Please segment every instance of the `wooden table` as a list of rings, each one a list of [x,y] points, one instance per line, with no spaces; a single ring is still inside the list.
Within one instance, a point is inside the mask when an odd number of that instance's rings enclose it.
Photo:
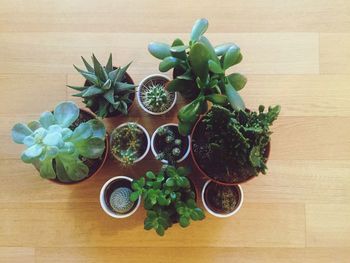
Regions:
[[[0,0],[0,203],[0,262],[92,262],[334,262],[350,262],[350,2],[346,0],[294,0],[202,1],[109,0],[105,1],[79,0],[44,1]],[[259,177],[244,185],[245,201],[241,211],[234,217],[227,219],[217,219],[209,215],[204,221],[193,223],[187,230],[176,226],[168,230],[164,238],[160,238],[153,232],[143,230],[143,208],[128,220],[116,220],[109,217],[100,208],[98,197],[102,184],[113,176],[125,174],[138,177],[150,169],[157,169],[159,165],[150,152],[144,162],[125,170],[110,160],[99,174],[90,180],[74,186],[60,186],[39,178],[34,168],[21,162],[18,157],[24,147],[11,143],[10,130],[14,123],[37,119],[41,112],[52,109],[58,102],[73,99],[65,84],[81,84],[82,80],[71,65],[81,65],[80,56],[88,56],[93,52],[104,62],[111,51],[117,64],[123,65],[134,60],[129,72],[137,83],[148,74],[157,73],[158,61],[147,53],[147,43],[155,40],[169,42],[178,36],[187,41],[193,22],[200,17],[208,17],[210,24],[208,36],[214,44],[233,41],[241,47],[244,59],[236,70],[248,76],[248,84],[241,93],[249,108],[256,109],[259,104],[280,104],[282,108],[281,116],[273,127],[272,147],[268,175]],[[152,133],[160,124],[176,121],[176,109],[161,118],[144,114],[137,105],[130,114],[128,120],[138,121]],[[109,129],[128,119],[120,118],[108,122]],[[191,178],[196,178],[199,186],[204,182],[195,171]]]

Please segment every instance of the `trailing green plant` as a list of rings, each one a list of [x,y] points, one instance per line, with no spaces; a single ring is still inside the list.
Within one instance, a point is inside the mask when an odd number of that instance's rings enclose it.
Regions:
[[[266,152],[271,133],[270,128],[274,120],[276,120],[280,111],[280,106],[269,107],[267,112],[264,112],[264,106],[260,106],[258,112],[232,110],[216,105],[214,105],[210,111],[205,115],[199,126],[202,131],[196,134],[193,138],[193,143],[195,155],[201,160],[200,163],[207,170],[218,169],[215,176],[219,176],[220,172],[225,175],[221,179],[228,180],[235,172],[240,176],[244,176],[249,177],[261,173],[265,174],[267,169],[266,164],[267,159]]]
[[[55,107],[54,112],[46,112],[42,113],[38,121],[33,121],[27,124],[17,123],[12,129],[12,138],[15,143],[24,144],[28,147],[21,155],[23,162],[33,164],[40,172],[41,177],[48,179],[56,179],[62,182],[80,181],[89,175],[89,168],[84,162],[84,158],[93,159],[100,158],[105,149],[105,137],[106,131],[102,122],[96,119],[92,119],[86,122],[81,123],[75,129],[70,126],[78,120],[80,112],[78,107],[72,102],[63,102]]]
[[[184,144],[180,136],[177,138],[175,133],[168,127],[161,127],[157,130],[157,134],[161,143],[160,143],[163,147],[158,154],[157,157],[158,160],[164,160],[168,161],[168,164],[174,165],[179,158],[181,154],[181,148]]]
[[[164,85],[158,83],[148,86],[143,86],[141,92],[141,96],[142,102],[147,109],[153,112],[162,112],[168,109],[171,105],[173,101],[171,97],[169,92],[165,89]]]
[[[110,204],[112,208],[113,208],[115,212],[122,214],[128,213],[132,208],[134,204],[135,203],[130,200],[130,196],[132,192],[133,191],[129,188],[125,187],[119,187],[113,191],[110,197]]]
[[[74,65],[75,69],[87,80],[87,85],[82,87],[73,86],[67,85],[71,88],[80,92],[72,96],[82,97],[86,106],[102,118],[107,117],[119,112],[125,115],[128,114],[128,106],[130,106],[132,102],[131,94],[133,94],[136,86],[132,83],[128,83],[126,76],[126,72],[132,62],[123,67],[113,68],[112,55],[111,53],[106,66],[102,66],[93,53],[92,58],[93,65],[92,66],[82,57],[86,70],[82,70]]]
[[[242,61],[242,55],[238,46],[232,43],[228,43],[219,45],[214,48],[208,39],[203,35],[206,31],[208,27],[208,21],[205,19],[199,19],[195,23],[192,29],[188,45],[185,45],[183,41],[179,39],[175,39],[171,46],[167,44],[156,42],[149,43],[148,49],[151,54],[162,61],[159,65],[159,70],[163,72],[167,71],[173,68],[175,73],[182,72],[177,77],[168,84],[168,91],[176,91],[182,94],[186,98],[193,101],[180,109],[178,113],[179,125],[179,130],[182,135],[188,135],[199,116],[207,111],[207,101],[224,106],[230,105],[233,109],[240,110],[245,110],[244,102],[238,93],[245,85],[247,80],[244,76],[238,73],[233,73],[226,76],[226,70]]]
[[[189,226],[191,220],[195,221],[204,219],[205,215],[202,209],[197,207],[195,200],[195,194],[191,187],[190,181],[187,177],[189,170],[183,167],[176,168],[172,166],[166,165],[158,173],[148,172],[142,177],[132,183],[132,188],[134,191],[129,198],[133,201],[136,201],[141,195],[144,201],[144,207],[147,211],[147,216],[144,222],[144,228],[147,230],[154,229],[158,235],[163,236],[165,231],[172,226],[174,222],[179,222],[181,227],[185,227]]]
[[[111,141],[111,151],[114,156],[125,166],[132,165],[136,159],[140,157],[143,145],[145,142],[143,141],[144,135],[142,130],[138,127],[136,123],[130,122],[124,126],[114,129],[111,135],[112,140]]]

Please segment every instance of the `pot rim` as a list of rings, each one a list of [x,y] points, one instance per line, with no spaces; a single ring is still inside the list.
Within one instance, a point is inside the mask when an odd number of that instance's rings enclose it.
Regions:
[[[144,78],[136,88],[136,96],[138,103],[142,109],[144,111],[152,115],[162,115],[168,112],[175,106],[177,99],[177,92],[174,92],[174,99],[172,103],[169,108],[161,112],[154,112],[146,108],[143,104],[140,97],[141,93],[141,88],[145,82],[152,78],[156,78],[155,77],[159,78],[163,78],[167,80],[167,83],[172,80],[167,76],[162,74],[151,74]]]
[[[145,135],[147,139],[147,146],[145,151],[140,157],[136,159],[133,163],[134,164],[140,161],[145,158],[149,151],[151,143],[149,134],[145,128],[140,124],[136,122],[130,121],[121,124],[115,128],[113,130],[111,133],[110,140],[110,145],[112,145],[112,134],[114,130],[118,129],[125,126],[130,123],[134,123],[135,124],[142,130]],[[119,157],[115,156],[111,151],[112,156],[119,161],[121,161]]]
[[[154,146],[155,137],[157,133],[158,130],[163,127],[170,126],[174,126],[178,127],[178,124],[176,123],[167,123],[158,127],[153,133],[151,139],[151,150],[155,158],[156,156],[157,158],[157,153]],[[190,152],[191,144],[191,138],[189,134],[187,137],[186,135],[188,142],[188,146],[186,151],[184,155],[180,159],[175,162],[178,163],[179,163],[185,160],[188,156]],[[168,161],[163,159],[164,160],[159,160],[164,164],[168,164]]]
[[[201,196],[203,205],[208,212],[212,215],[219,218],[225,218],[230,217],[236,214],[241,208],[243,204],[244,196],[243,190],[241,186],[238,184],[234,185],[230,185],[230,187],[235,187],[237,188],[240,195],[240,201],[237,207],[231,212],[227,214],[221,214],[214,211],[213,211],[207,203],[206,199],[205,198],[205,192],[207,188],[210,183],[216,183],[216,182],[212,180],[207,180],[202,189]]]
[[[125,214],[117,214],[117,213],[110,210],[107,205],[105,201],[105,191],[108,186],[113,182],[117,180],[126,180],[132,182],[133,182],[133,179],[127,176],[116,176],[111,178],[106,182],[105,182],[100,191],[100,203],[101,207],[105,213],[114,218],[120,219],[129,217],[136,212],[140,205],[141,201],[141,197],[139,196],[136,206],[129,212]]]

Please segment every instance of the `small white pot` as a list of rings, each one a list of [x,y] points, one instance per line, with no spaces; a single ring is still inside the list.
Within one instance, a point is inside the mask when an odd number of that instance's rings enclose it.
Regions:
[[[145,152],[137,159],[132,163],[136,163],[140,161],[145,158],[145,157],[149,151],[151,143],[150,137],[146,129],[141,125],[135,122],[126,122],[116,127],[115,129],[118,129],[127,125],[130,123],[135,123],[144,133],[147,139],[147,146]],[[110,146],[112,150],[112,137],[111,135],[110,137]],[[111,152],[114,158],[115,158],[120,161],[120,159]],[[114,129],[111,134],[112,135]]]
[[[236,214],[240,209],[242,207],[244,196],[242,187],[239,185],[229,186],[232,187],[237,187],[238,190],[240,195],[240,201],[236,208],[231,212],[227,214],[221,214],[214,211],[210,209],[209,205],[206,202],[205,197],[205,193],[206,189],[209,184],[214,181],[208,180],[204,185],[202,191],[201,196],[203,204],[206,210],[215,217],[224,218],[230,217]]]
[[[105,193],[108,186],[115,181],[120,180],[126,180],[132,182],[133,180],[132,178],[125,176],[117,176],[108,180],[103,186],[100,192],[100,204],[105,213],[106,213],[111,217],[120,219],[122,218],[126,218],[134,214],[139,207],[141,202],[141,197],[137,200],[137,204],[136,205],[129,213],[125,214],[119,214],[109,208],[109,207],[106,203],[105,197]]]
[[[154,156],[157,157],[158,154],[155,149],[154,144],[155,138],[157,133],[160,128],[168,126],[174,126],[178,127],[178,124],[174,123],[167,123],[157,128],[152,135],[151,140],[151,150]],[[190,137],[189,135],[187,136],[188,142],[188,147],[183,157],[178,160],[177,159],[177,163],[179,163],[186,159],[188,156],[190,152]],[[167,164],[168,164],[168,161],[166,160],[161,160],[162,163]]]
[[[177,98],[177,94],[175,91],[174,95],[174,99],[170,107],[164,111],[162,112],[153,112],[146,108],[143,104],[141,100],[141,87],[151,79],[154,78],[162,78],[166,81],[170,81],[170,78],[165,75],[159,74],[152,74],[143,79],[140,83],[136,90],[136,96],[138,103],[143,110],[148,113],[154,115],[162,115],[168,112],[173,108],[176,103]]]

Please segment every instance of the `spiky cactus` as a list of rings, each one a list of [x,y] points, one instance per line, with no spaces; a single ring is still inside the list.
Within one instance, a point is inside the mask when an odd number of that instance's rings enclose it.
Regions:
[[[132,102],[131,97],[131,93],[133,93],[136,86],[132,83],[128,83],[126,79],[126,72],[131,63],[123,67],[117,68],[113,68],[112,55],[111,53],[106,66],[102,66],[93,53],[92,57],[93,67],[82,57],[84,63],[87,71],[82,70],[74,65],[75,69],[88,81],[88,85],[83,87],[69,86],[71,88],[80,92],[72,96],[82,97],[84,104],[100,117],[104,118],[119,112],[126,115],[128,112],[128,106],[130,106]]]
[[[130,200],[130,195],[132,192],[132,190],[126,187],[121,187],[116,189],[112,192],[112,193],[110,197],[110,204],[114,211],[120,214],[124,214],[130,211],[135,203]]]
[[[169,164],[174,164],[179,158],[181,154],[182,139],[181,138],[177,138],[176,135],[170,128],[166,127],[161,127],[157,130],[157,134],[160,138],[158,139],[161,140],[165,146],[164,145],[163,149],[159,149],[160,151],[157,156],[158,161],[159,160],[165,160],[169,162]]]
[[[169,108],[170,108],[174,98],[173,94],[168,92],[163,85],[159,83],[155,84],[152,81],[150,85],[143,85],[141,88],[141,99],[144,106],[149,110],[153,112],[163,112]]]

